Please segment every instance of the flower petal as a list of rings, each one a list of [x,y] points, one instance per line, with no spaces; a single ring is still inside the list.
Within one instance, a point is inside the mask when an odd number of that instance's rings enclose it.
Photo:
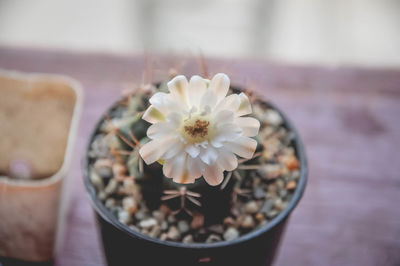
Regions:
[[[191,77],[189,84],[189,99],[191,106],[199,106],[200,101],[201,97],[205,92],[207,89],[207,85],[206,80],[199,76],[196,75]]]
[[[146,163],[146,164],[150,164],[160,159],[165,152],[169,149],[173,142],[170,140],[172,140],[177,137],[172,135],[170,135],[159,139],[152,140],[149,142],[143,145],[139,151],[140,154],[143,159]]]
[[[232,122],[234,117],[233,112],[226,110],[222,110],[224,111],[219,112],[214,119],[217,123],[215,127],[215,131],[216,131],[215,135],[211,140],[211,145],[215,147],[216,148],[223,146],[223,142],[227,140],[232,140],[240,136],[242,132],[241,128],[236,125],[231,123]]]
[[[217,129],[217,135],[213,138],[217,141],[232,141],[236,139],[242,135],[242,130],[238,125],[231,123],[227,123],[229,124],[224,124],[219,126]]]
[[[170,91],[174,98],[175,97],[180,98],[182,101],[187,102],[188,98],[188,87],[189,85],[187,80],[185,76],[181,75],[175,76],[172,80],[167,83],[167,85]]]
[[[236,156],[231,152],[223,148],[219,150],[219,153],[217,162],[220,167],[225,170],[230,171],[231,171],[237,168],[238,164],[238,161]]]
[[[162,159],[167,160],[165,159],[169,159],[177,155],[178,154],[183,152],[185,146],[184,144],[179,137],[180,136],[176,136],[174,139],[173,138],[169,144],[168,142],[168,148],[164,154],[162,155]]]
[[[257,142],[253,139],[248,137],[242,136],[238,138],[233,142],[225,142],[224,145],[227,149],[244,158],[248,159],[252,158],[254,153],[257,146]]]
[[[206,166],[202,161],[197,158],[191,158],[189,155],[187,158],[187,168],[189,169],[190,177],[190,178],[194,179],[198,178],[202,176]]]
[[[217,150],[212,147],[213,146],[208,146],[208,147],[202,150],[200,154],[200,157],[202,161],[208,165],[210,165],[214,163],[217,160],[218,154]]]
[[[161,112],[165,114],[165,113],[169,113],[172,110],[176,109],[177,106],[179,106],[179,103],[170,96],[172,95],[162,92],[156,92],[149,100],[150,104],[154,106],[156,108]]]
[[[231,111],[227,110],[223,110],[215,114],[214,120],[216,121],[217,125],[223,125],[221,124],[231,123],[233,121],[234,117],[234,113]]]
[[[210,141],[212,142],[210,142],[213,147],[218,148],[222,147],[223,145],[224,139],[215,137]]]
[[[165,176],[170,178],[174,178],[174,173],[179,173],[177,174],[184,172],[186,156],[185,154],[179,154],[179,155],[169,159],[165,160],[163,166],[163,172]]]
[[[186,146],[185,150],[192,158],[196,158],[198,156],[200,152],[200,148],[195,146],[196,145],[190,145]]]
[[[237,124],[242,128],[244,137],[245,136],[252,137],[257,135],[259,131],[260,126],[260,122],[256,119],[252,117],[240,117],[236,119]]]
[[[202,113],[205,109],[211,110],[212,109],[213,109],[217,101],[216,95],[214,91],[210,90],[208,90],[201,96],[199,108]]]
[[[247,95],[242,92],[238,95],[240,99],[240,104],[238,109],[236,115],[239,116],[247,115],[252,113],[252,108],[249,100],[247,96]]]
[[[206,166],[203,176],[205,180],[208,184],[212,186],[216,186],[220,184],[223,180],[223,172],[224,170],[219,167],[218,164],[214,164],[212,165]]]
[[[214,110],[214,112],[218,112],[222,110],[229,110],[235,113],[236,113],[239,107],[240,103],[240,98],[238,94],[231,94],[220,101],[217,105]]]
[[[180,113],[176,112],[172,112],[170,113],[166,116],[166,120],[171,123],[172,126],[176,128],[179,126],[182,121],[182,115]]]
[[[164,161],[163,170],[164,175],[168,177],[173,179],[174,182],[183,184],[192,183],[194,182],[194,179],[190,178],[189,173],[186,162],[187,162],[187,153],[183,153],[173,158]]]
[[[229,89],[230,84],[230,80],[228,76],[226,74],[220,73],[218,74],[216,74],[212,79],[210,85],[210,89],[214,91],[216,95],[217,99],[217,103],[221,101],[226,95]]]
[[[195,182],[195,178],[192,177],[190,172],[189,169],[186,173],[185,171],[185,176],[180,177],[180,178],[174,179],[173,178],[174,182],[182,184],[191,184]]]
[[[150,106],[145,112],[141,118],[148,122],[153,124],[159,122],[165,121],[166,118],[165,118],[164,114],[159,111],[158,109],[153,106]]]
[[[158,122],[160,123],[156,123],[150,126],[147,131],[147,136],[151,139],[155,139],[163,137],[169,135],[174,129],[174,127],[170,124],[172,123],[164,122]]]

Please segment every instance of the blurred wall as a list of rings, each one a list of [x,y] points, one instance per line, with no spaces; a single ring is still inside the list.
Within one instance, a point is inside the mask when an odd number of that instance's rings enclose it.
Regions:
[[[298,63],[345,64],[368,66],[400,67],[400,1],[396,0],[206,0],[73,0],[63,1],[41,0],[0,0],[0,45],[11,46],[35,47],[84,51],[101,51],[123,53],[159,52],[164,53],[172,52],[197,54],[201,51],[207,56],[230,57],[250,57]]]

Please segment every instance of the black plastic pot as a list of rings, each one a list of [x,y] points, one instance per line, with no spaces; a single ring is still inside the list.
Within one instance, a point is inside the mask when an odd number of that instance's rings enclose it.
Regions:
[[[287,208],[265,226],[231,241],[226,241],[214,243],[204,243],[186,244],[156,239],[132,230],[127,226],[119,222],[117,218],[105,207],[97,197],[89,178],[89,161],[87,153],[83,161],[84,182],[97,216],[103,241],[106,258],[109,266],[142,265],[172,265],[176,266],[207,265],[230,265],[263,266],[272,264],[277,253],[288,218],[298,203],[305,189],[307,178],[307,165],[305,152],[299,136],[293,125],[282,112],[271,103],[264,103],[279,112],[283,118],[285,127],[295,134],[293,145],[300,163],[300,178],[295,192]],[[102,120],[100,120],[94,129],[89,140],[86,153],[88,151]],[[116,107],[115,104],[110,110]],[[240,91],[238,88],[233,90]]]

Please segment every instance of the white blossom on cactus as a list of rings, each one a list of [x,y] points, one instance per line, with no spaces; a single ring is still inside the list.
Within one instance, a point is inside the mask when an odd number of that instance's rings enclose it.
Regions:
[[[194,75],[189,81],[182,75],[177,76],[168,83],[169,93],[157,92],[149,99],[150,105],[143,115],[143,119],[153,124],[147,129],[147,135],[151,140],[140,148],[140,155],[148,165],[156,161],[163,162],[163,172],[165,176],[171,178],[178,183],[192,183],[198,178],[203,177],[207,183],[214,186],[220,184],[223,180],[223,172],[235,170],[238,165],[237,155],[244,158],[252,158],[257,145],[256,141],[250,137],[257,136],[260,125],[259,121],[251,117],[242,117],[253,112],[248,98],[244,93],[227,95],[231,81],[226,74],[217,74],[210,80]]]

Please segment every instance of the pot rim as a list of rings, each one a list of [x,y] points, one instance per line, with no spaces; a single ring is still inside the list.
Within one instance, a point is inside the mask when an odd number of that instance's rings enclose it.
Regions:
[[[261,100],[265,104],[279,113],[283,119],[283,123],[286,128],[295,134],[294,142],[294,146],[300,165],[300,177],[296,189],[292,198],[287,206],[283,211],[264,226],[243,235],[233,240],[210,243],[186,243],[169,241],[151,237],[131,229],[126,225],[120,222],[104,205],[98,198],[95,190],[90,181],[89,174],[89,159],[88,154],[92,142],[104,118],[104,115],[117,106],[118,101],[105,111],[101,117],[96,123],[89,137],[85,151],[85,155],[82,161],[83,177],[86,190],[88,192],[91,204],[99,216],[107,222],[114,226],[119,230],[127,234],[132,237],[155,244],[168,246],[178,248],[196,249],[215,248],[237,245],[257,237],[271,230],[287,218],[298,204],[304,193],[307,181],[308,169],[306,154],[302,141],[298,132],[286,115],[274,104],[269,101]],[[229,86],[235,93],[245,91],[238,86]]]

